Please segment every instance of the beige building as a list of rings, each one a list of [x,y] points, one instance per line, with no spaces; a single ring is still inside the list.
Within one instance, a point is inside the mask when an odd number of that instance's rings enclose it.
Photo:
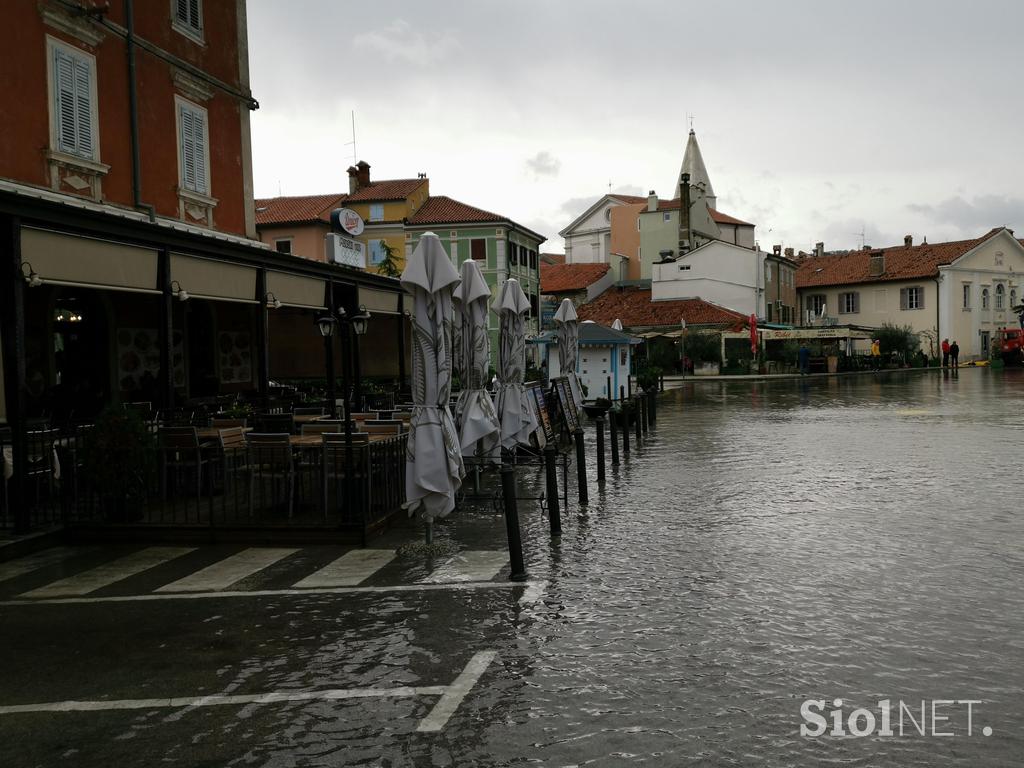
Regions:
[[[914,245],[910,235],[901,246],[804,257],[797,271],[797,286],[803,323],[808,324],[831,322],[877,328],[884,324],[911,327],[921,337],[923,349],[934,356],[943,337],[959,343],[962,361],[988,357],[998,329],[1018,324],[1012,308],[1021,301],[1021,275],[1024,271],[1024,247],[1011,231],[1000,226],[973,240]]]

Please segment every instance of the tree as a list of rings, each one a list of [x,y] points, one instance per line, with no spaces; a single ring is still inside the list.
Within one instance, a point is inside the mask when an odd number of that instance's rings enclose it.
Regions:
[[[880,350],[883,356],[887,357],[896,352],[900,360],[904,362],[911,359],[914,354],[920,348],[921,340],[918,334],[908,325],[901,327],[893,324],[885,323],[875,333],[875,337],[880,341]]]
[[[395,278],[400,277],[401,273],[395,258],[395,251],[387,242],[382,240],[380,247],[384,257],[378,266],[378,274],[389,277]]]

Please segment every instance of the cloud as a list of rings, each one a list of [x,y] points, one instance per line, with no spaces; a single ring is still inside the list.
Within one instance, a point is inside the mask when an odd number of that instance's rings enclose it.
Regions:
[[[938,223],[956,226],[966,235],[977,236],[996,226],[1024,225],[1024,199],[1012,197],[1008,195],[984,195],[975,197],[969,201],[960,196],[949,198],[934,205],[924,204],[908,204],[907,209]]]
[[[352,47],[355,51],[372,56],[380,56],[390,62],[401,62],[419,67],[443,60],[456,48],[455,40],[449,35],[429,38],[422,32],[414,28],[407,22],[401,19],[397,19],[385,27],[355,35],[352,39]]]
[[[592,195],[594,196],[577,197],[571,198],[562,203],[560,207],[561,212],[574,219],[596,202],[601,199],[602,195]]]
[[[528,158],[525,162],[527,169],[535,176],[547,176],[554,177],[559,174],[561,167],[561,161],[552,155],[547,151],[542,151],[537,153],[534,157]]]

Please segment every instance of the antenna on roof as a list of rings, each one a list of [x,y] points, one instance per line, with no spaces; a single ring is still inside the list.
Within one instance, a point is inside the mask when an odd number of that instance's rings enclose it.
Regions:
[[[865,243],[865,232],[863,224],[859,233],[850,233],[860,237],[860,247],[862,251]]]
[[[354,109],[351,113],[352,127],[352,142],[345,142],[345,146],[351,145],[353,153],[353,165],[355,165],[357,161],[356,134]]]

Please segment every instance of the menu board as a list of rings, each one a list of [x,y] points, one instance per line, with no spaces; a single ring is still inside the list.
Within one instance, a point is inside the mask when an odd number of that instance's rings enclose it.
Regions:
[[[559,377],[551,380],[552,382],[566,426],[570,433],[574,433],[582,428],[574,397],[568,377]]]
[[[537,436],[541,448],[548,442],[553,442],[556,438],[542,384],[538,382],[531,382],[527,385],[527,394],[538,425]]]

